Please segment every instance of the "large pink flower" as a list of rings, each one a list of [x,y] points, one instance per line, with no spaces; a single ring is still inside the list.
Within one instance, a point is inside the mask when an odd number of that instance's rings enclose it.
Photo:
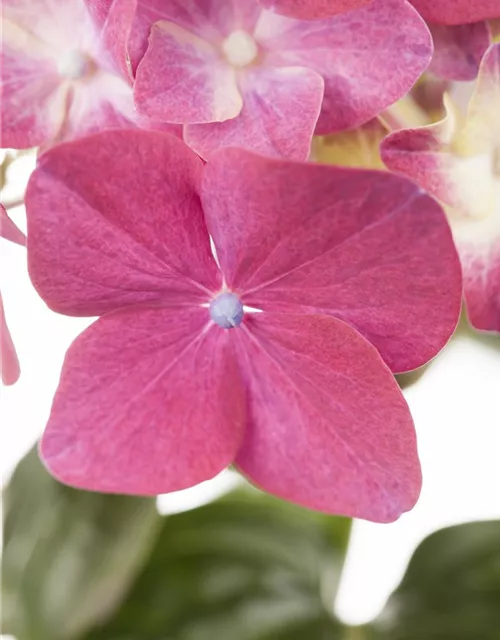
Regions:
[[[415,7],[421,14],[426,19],[432,22],[450,25],[459,25],[489,19],[500,17],[500,0],[410,0]]]
[[[428,64],[432,53],[432,44],[429,32],[419,14],[404,0],[376,0],[363,8],[323,20],[294,20],[262,9],[256,0],[192,0],[186,1],[140,0],[128,45],[131,62],[136,74],[134,92],[137,108],[145,116],[185,125],[184,138],[191,147],[205,158],[220,147],[233,146],[248,148],[270,155],[303,159],[307,157],[313,132],[326,133],[356,126],[367,121],[407,92]],[[118,5],[129,0],[115,0]]]
[[[0,370],[2,383],[6,385],[12,385],[18,380],[20,373],[20,369],[19,362],[13,341],[9,329],[7,325],[4,311],[2,298],[0,293]],[[26,241],[24,234],[19,230],[9,217],[3,205],[0,205],[0,237],[4,238],[14,243],[24,246]]]
[[[252,481],[276,495],[316,509],[383,521],[393,520],[414,505],[420,489],[420,473],[411,416],[385,360],[396,372],[417,367],[433,357],[447,341],[457,322],[461,292],[460,268],[449,230],[439,205],[408,181],[388,173],[344,169],[269,159],[238,149],[221,150],[206,165],[179,140],[165,134],[132,130],[104,133],[55,147],[43,155],[27,189],[29,273],[35,286],[52,310],[71,315],[102,316],[73,343],[67,354],[41,451],[48,468],[62,481],[83,488],[121,493],[154,494],[182,489],[212,477],[233,461]],[[216,248],[220,269],[211,254],[209,232]],[[243,303],[264,311],[247,314]]]
[[[470,321],[478,329],[500,332],[500,43],[489,48],[482,62],[475,90],[466,116],[462,114],[448,98],[445,103],[447,114],[444,120],[426,127],[395,132],[386,138],[382,146],[382,157],[388,167],[414,179],[444,204],[462,262],[465,298]]]
[[[1,99],[1,138],[3,147],[24,148],[48,144],[103,129],[127,126],[136,119],[124,44],[129,30],[135,7],[126,3],[117,12],[112,7],[101,29],[91,18],[82,0],[2,0]]]

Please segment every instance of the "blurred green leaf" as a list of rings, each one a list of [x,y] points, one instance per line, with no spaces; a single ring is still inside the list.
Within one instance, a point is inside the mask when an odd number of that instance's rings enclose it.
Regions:
[[[201,508],[166,518],[151,557],[115,617],[89,635],[86,640],[300,640],[307,637],[313,640],[334,640],[342,637],[342,625],[330,615],[350,532],[350,521],[310,512],[272,498],[250,488],[244,488]]]
[[[414,553],[403,581],[391,597],[382,616],[373,626],[381,640],[500,640],[500,520],[465,524],[440,530],[424,540]]]
[[[115,608],[137,573],[157,534],[162,520],[157,513],[154,499],[99,494],[75,490],[60,484],[51,477],[39,461],[37,453],[34,448],[18,465],[4,494],[4,548],[2,566],[2,597],[3,613],[2,632],[15,635],[18,640],[70,640],[79,636]]]

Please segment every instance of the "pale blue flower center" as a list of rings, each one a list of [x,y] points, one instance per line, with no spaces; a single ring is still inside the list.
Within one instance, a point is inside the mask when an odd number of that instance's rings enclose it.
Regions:
[[[237,327],[241,324],[244,315],[243,304],[235,294],[227,292],[225,292],[216,297],[210,304],[209,308],[211,319],[219,326],[226,329]]]

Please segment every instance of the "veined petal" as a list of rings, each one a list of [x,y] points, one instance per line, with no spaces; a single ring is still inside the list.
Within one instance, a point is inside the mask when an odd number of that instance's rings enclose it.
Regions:
[[[6,321],[1,294],[0,295],[0,370],[2,383],[7,386],[15,384],[19,378],[20,374],[20,367],[19,362],[13,341]]]
[[[287,157],[303,160],[307,159],[316,122],[320,112],[323,95],[323,80],[317,73],[308,69],[296,68],[263,68],[252,71],[247,71],[240,81],[244,106],[239,116],[226,122],[195,125],[187,125],[185,129],[185,140],[197,153],[206,158],[219,148],[232,146],[254,150],[269,156]]]
[[[258,0],[265,8],[280,14],[299,19],[316,19],[330,17],[348,11],[360,8],[368,4],[372,0]]]
[[[412,3],[425,19],[433,22],[451,25],[457,25],[500,17],[500,0],[411,0]]]
[[[125,306],[147,302],[168,305],[191,304],[209,299],[210,291],[219,289],[221,280],[212,253],[197,191],[203,162],[178,139],[162,133],[134,130],[107,132],[55,147],[43,155],[29,182],[26,197],[29,235],[28,260],[31,279],[40,294],[53,310],[71,315],[98,315]]]
[[[138,0],[138,7],[128,45],[132,65],[135,70],[145,53],[148,46],[148,38],[153,24],[163,20],[171,22],[204,40],[213,44],[217,44],[233,30],[241,29],[251,33],[262,8],[253,0],[174,0]],[[114,0],[119,5],[124,5],[129,0]]]
[[[490,43],[490,33],[486,21],[454,26],[450,26],[428,23],[432,35],[434,44],[434,54],[428,70],[441,78],[464,81],[474,80],[478,73],[481,60]]]
[[[255,33],[256,40],[267,50],[266,61],[268,65],[307,67],[318,72],[325,80],[325,92],[322,110],[317,127],[317,133],[324,134],[356,126],[372,118],[407,92],[430,62],[432,53],[432,41],[425,23],[417,13],[407,2],[399,0],[376,0],[366,7],[328,19],[317,21],[298,21],[264,12],[258,22]]]
[[[214,476],[231,463],[241,442],[244,419],[243,393],[228,333],[209,323],[208,309],[194,308],[125,310],[104,316],[77,338],[67,353],[48,424],[41,445],[41,457],[53,475],[63,482],[81,488],[104,492],[151,495],[187,488]]]
[[[146,116],[176,123],[221,122],[239,115],[242,107],[242,100],[237,84],[235,70],[221,58],[218,50],[208,42],[172,23],[162,21],[153,25],[148,49],[138,68],[134,88],[135,103],[140,112]]]
[[[270,493],[312,509],[389,523],[414,506],[420,491],[421,477],[412,420],[407,406],[397,384],[374,347],[352,328],[337,319],[313,315],[286,315],[262,313],[247,316],[243,332],[238,332],[240,351],[239,359],[247,391],[248,425],[242,447],[236,460],[238,466],[249,479]]]
[[[238,292],[245,304],[271,312],[321,313],[335,316],[351,324],[375,345],[393,371],[400,372],[418,367],[434,356],[445,344],[455,328],[460,310],[461,288],[460,266],[447,222],[441,208],[415,185],[389,173],[357,170],[268,159],[238,149],[225,149],[214,155],[205,168],[202,189],[202,200],[209,231],[214,241],[224,278],[230,288]]]

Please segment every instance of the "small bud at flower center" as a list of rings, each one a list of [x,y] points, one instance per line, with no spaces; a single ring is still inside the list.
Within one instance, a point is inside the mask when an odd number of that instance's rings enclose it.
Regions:
[[[91,74],[95,71],[96,66],[93,60],[84,53],[78,50],[74,50],[60,59],[58,63],[58,70],[61,75],[69,79],[79,79]]]
[[[253,37],[243,30],[236,30],[227,37],[222,44],[222,48],[229,63],[235,67],[243,67],[252,63],[258,57],[258,47]]]
[[[211,319],[219,326],[226,329],[237,327],[242,323],[244,312],[243,305],[237,296],[232,293],[227,292],[221,294],[214,299],[210,304],[209,310]]]

